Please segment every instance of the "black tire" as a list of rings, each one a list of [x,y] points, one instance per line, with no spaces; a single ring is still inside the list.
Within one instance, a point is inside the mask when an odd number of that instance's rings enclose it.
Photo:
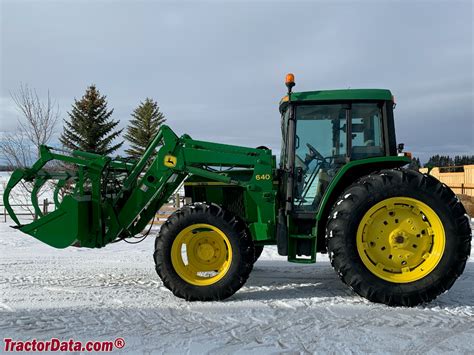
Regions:
[[[256,245],[254,246],[255,250],[254,263],[258,260],[262,253],[264,249],[264,246],[262,245]]]
[[[358,294],[374,302],[382,303],[392,306],[414,306],[432,300],[450,288],[463,271],[471,249],[471,230],[465,209],[451,190],[432,176],[405,169],[383,170],[362,178],[345,190],[334,205],[327,222],[326,234],[328,251],[332,265],[342,280],[346,284]],[[438,216],[444,228],[445,236],[445,247],[440,259],[434,269],[420,279],[411,282],[401,283],[390,282],[378,277],[365,266],[357,250],[356,237],[358,226],[366,212],[377,203],[391,197],[408,197],[419,200],[429,206]]]
[[[255,253],[254,246],[245,224],[238,218],[228,211],[215,204],[196,203],[189,206],[185,206],[171,215],[161,228],[159,235],[156,239],[154,257],[157,272],[165,286],[176,296],[191,301],[209,301],[222,300],[231,296],[244,285],[253,267],[253,261]],[[171,249],[174,241],[180,231],[189,226],[202,223],[208,224],[219,228],[229,240],[232,250],[232,259],[229,269],[223,277],[213,284],[204,286],[197,286],[187,282],[180,277],[173,266],[171,259]]]

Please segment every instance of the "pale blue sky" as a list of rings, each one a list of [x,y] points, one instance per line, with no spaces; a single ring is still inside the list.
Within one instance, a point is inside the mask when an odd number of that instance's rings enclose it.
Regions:
[[[41,96],[48,91],[57,100],[64,118],[74,98],[80,98],[88,84],[95,83],[115,110],[114,115],[125,126],[134,107],[147,96],[157,100],[170,125],[179,133],[188,133],[195,138],[251,146],[266,145],[279,152],[280,138],[278,101],[285,93],[284,74],[291,71],[296,75],[296,91],[342,88],[390,88],[397,99],[396,124],[398,141],[423,159],[433,153],[474,154],[473,31],[473,6],[471,1],[202,1],[188,2],[130,1],[1,1],[1,85],[0,98],[1,132],[14,129],[17,115],[8,94],[23,82],[37,89]]]

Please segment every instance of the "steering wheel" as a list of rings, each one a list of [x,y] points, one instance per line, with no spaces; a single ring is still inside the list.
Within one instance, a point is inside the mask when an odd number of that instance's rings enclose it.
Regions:
[[[316,159],[323,160],[323,162],[325,158],[322,155],[316,148],[309,143],[306,143],[307,146],[310,152],[311,153],[307,155],[306,159],[310,161]]]

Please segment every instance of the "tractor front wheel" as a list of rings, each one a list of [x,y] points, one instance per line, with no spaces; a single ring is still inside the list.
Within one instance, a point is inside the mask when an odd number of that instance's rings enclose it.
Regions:
[[[196,203],[190,206],[186,206],[174,213],[161,228],[159,235],[156,239],[154,256],[157,272],[166,287],[172,291],[175,296],[191,301],[205,301],[222,300],[232,295],[243,286],[252,270],[255,252],[253,243],[245,225],[239,218],[215,204]]]
[[[333,266],[342,280],[358,294],[372,301],[395,306],[411,306],[430,301],[450,288],[463,271],[470,253],[471,231],[464,208],[450,189],[431,176],[408,170],[386,170],[362,178],[347,189],[335,204],[329,216],[327,227],[327,239],[329,255]]]
[[[255,250],[254,263],[259,259],[262,253],[263,253],[264,247],[263,245],[256,245],[254,246]]]

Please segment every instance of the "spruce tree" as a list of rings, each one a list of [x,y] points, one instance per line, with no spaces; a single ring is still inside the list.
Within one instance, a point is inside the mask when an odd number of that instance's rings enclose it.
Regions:
[[[72,105],[72,110],[68,113],[70,120],[65,122],[64,130],[60,138],[60,142],[67,148],[75,150],[80,150],[105,155],[109,155],[118,149],[124,143],[113,144],[113,141],[121,134],[122,130],[115,130],[119,122],[110,119],[114,109],[108,110],[106,96],[100,94],[95,85],[92,85],[87,88],[83,97]]]
[[[415,170],[419,170],[421,168],[421,164],[419,158],[415,157],[413,157],[408,167],[410,169]]]
[[[138,159],[144,152],[146,148],[158,131],[160,126],[165,120],[164,114],[160,112],[157,102],[147,97],[143,103],[142,101],[132,114],[132,118],[125,134],[124,138],[130,142],[130,148],[125,151],[127,155]]]

